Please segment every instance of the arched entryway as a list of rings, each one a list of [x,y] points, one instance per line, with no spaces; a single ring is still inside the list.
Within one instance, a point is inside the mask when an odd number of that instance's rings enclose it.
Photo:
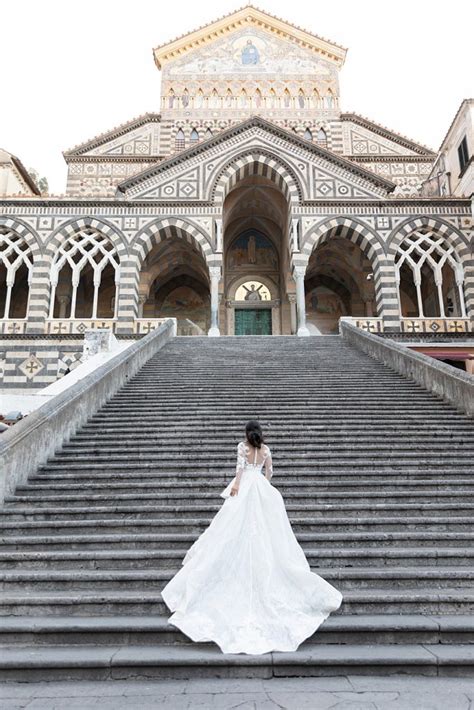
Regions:
[[[376,317],[377,313],[374,267],[366,252],[358,242],[357,233],[349,228],[334,227],[328,230],[317,243],[309,258],[305,275],[305,294],[306,324],[310,334],[337,334],[339,330],[339,319],[344,316],[357,317]]]
[[[285,275],[288,271],[288,249],[286,241],[288,218],[288,202],[282,191],[273,180],[262,175],[253,174],[239,180],[225,199],[223,213],[224,245],[224,277],[223,281],[224,301],[221,311],[221,331],[229,335],[275,335],[289,331],[289,304],[286,294],[286,280]]]
[[[199,249],[195,244],[171,235],[156,244],[146,256],[140,275],[139,296],[139,318],[155,318],[172,317],[177,319],[178,335],[206,335],[210,325],[210,293],[208,269],[205,261]]]

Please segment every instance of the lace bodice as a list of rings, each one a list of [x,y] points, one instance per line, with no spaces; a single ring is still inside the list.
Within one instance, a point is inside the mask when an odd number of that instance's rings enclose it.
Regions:
[[[260,449],[255,449],[246,443],[244,442],[239,442],[237,449],[236,477],[239,482],[243,472],[247,467],[258,468],[260,472],[265,467],[265,474],[268,480],[272,477],[273,473],[271,452],[269,447],[265,444],[262,445]]]

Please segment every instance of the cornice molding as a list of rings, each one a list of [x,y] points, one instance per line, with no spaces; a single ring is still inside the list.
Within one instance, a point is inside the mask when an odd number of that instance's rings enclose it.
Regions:
[[[125,156],[121,155],[102,155],[98,156],[90,155],[83,155],[65,156],[66,164],[89,163],[102,163],[106,162],[121,163],[134,163],[159,162],[164,160],[165,156],[155,155],[129,155]]]
[[[435,155],[425,155],[427,156],[419,155],[379,155],[376,154],[372,155],[366,155],[362,156],[356,155],[352,155],[346,156],[350,161],[365,163],[379,162],[394,163],[398,162],[405,163],[403,162],[412,163],[427,163],[432,164],[435,159]]]
[[[85,198],[54,197],[48,198],[12,197],[0,199],[0,208],[7,206],[17,207],[21,206],[42,208],[67,207],[75,207],[82,209],[86,207],[112,207],[124,213],[137,211],[144,208],[152,212],[154,208],[161,209],[174,209],[178,208],[187,209],[206,208],[212,211],[217,207],[212,203],[207,201],[191,201],[187,202],[182,200],[156,201],[119,200],[108,198],[99,199]],[[471,206],[471,198],[441,197],[417,197],[369,199],[336,199],[306,200],[299,205],[299,209],[312,206],[333,208],[358,207],[379,209],[393,207],[408,206],[412,209],[418,205],[423,206],[465,208],[466,212],[470,214]],[[0,218],[8,215],[0,213]]]

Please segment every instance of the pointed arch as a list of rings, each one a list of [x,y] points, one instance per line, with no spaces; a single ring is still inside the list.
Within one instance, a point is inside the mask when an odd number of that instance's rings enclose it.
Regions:
[[[186,144],[184,131],[180,128],[176,131],[175,138],[175,151],[177,152],[185,149]]]
[[[190,144],[191,146],[196,145],[199,141],[199,132],[195,129],[197,128],[193,127],[190,134]]]
[[[325,148],[327,148],[327,135],[325,130],[321,127],[318,131],[316,137],[316,142],[318,146]]]
[[[307,126],[305,130],[303,136],[305,140],[312,141],[313,139],[313,135],[310,128],[308,127]]]

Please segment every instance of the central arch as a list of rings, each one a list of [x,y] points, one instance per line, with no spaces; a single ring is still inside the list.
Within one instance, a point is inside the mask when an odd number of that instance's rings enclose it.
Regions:
[[[278,334],[288,332],[289,304],[286,294],[286,274],[289,268],[289,252],[287,240],[289,217],[289,201],[291,194],[283,182],[251,170],[234,174],[240,176],[226,195],[223,206],[223,218],[224,272],[223,287],[225,304],[221,319],[224,324],[224,330],[228,335],[241,334]]]
[[[211,192],[211,198],[215,204],[223,204],[227,196],[236,186],[241,181],[252,176],[258,176],[270,180],[283,194],[289,205],[299,203],[303,197],[303,191],[299,180],[293,170],[285,161],[269,152],[262,150],[252,150],[240,152],[235,156],[220,170],[215,179]]]

